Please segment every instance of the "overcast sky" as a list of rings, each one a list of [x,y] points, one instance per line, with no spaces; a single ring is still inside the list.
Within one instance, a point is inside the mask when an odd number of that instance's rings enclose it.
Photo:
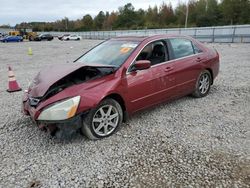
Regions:
[[[74,19],[81,18],[84,14],[89,14],[93,16],[97,15],[99,11],[113,11],[118,10],[118,7],[123,6],[127,3],[132,3],[136,9],[142,8],[146,10],[149,6],[160,5],[163,1],[168,4],[170,1],[174,7],[175,7],[179,1],[183,2],[186,0],[129,0],[131,1],[125,0],[78,0],[25,0],[26,1],[18,0],[0,0],[0,25],[5,24],[9,24],[13,26],[17,23],[23,22],[40,21],[54,21],[62,18],[66,16],[70,19]]]

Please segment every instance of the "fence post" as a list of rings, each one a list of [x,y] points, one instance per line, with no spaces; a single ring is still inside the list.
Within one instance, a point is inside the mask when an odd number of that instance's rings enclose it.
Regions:
[[[212,41],[214,44],[215,38],[215,27],[213,27],[213,30]]]
[[[197,28],[195,28],[194,33],[194,38],[196,38],[197,30]]]
[[[236,28],[236,26],[234,26],[234,28],[232,38],[232,43],[234,43],[235,34]]]

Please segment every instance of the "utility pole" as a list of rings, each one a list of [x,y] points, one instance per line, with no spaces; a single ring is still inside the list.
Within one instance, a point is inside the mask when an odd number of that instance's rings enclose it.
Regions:
[[[68,19],[65,20],[66,27],[66,31],[68,31]]]
[[[186,9],[186,13],[185,24],[185,28],[187,28],[187,23],[188,25],[187,21],[188,23],[189,10],[189,0],[187,2]]]
[[[66,17],[64,18],[65,22],[65,31],[68,31],[68,18]]]

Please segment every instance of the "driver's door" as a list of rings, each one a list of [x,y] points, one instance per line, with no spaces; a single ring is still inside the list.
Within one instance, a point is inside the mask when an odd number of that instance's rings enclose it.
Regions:
[[[155,68],[151,67],[144,70],[139,70],[129,71],[126,75],[127,92],[126,94],[129,101],[129,105],[130,111],[134,112],[153,105],[159,102],[159,95],[163,96],[158,93],[161,88],[161,82],[162,72]],[[165,49],[161,40],[159,41],[154,41],[145,46],[139,55],[137,56],[136,61],[145,60],[150,61],[152,66],[158,63],[164,62],[166,57]]]
[[[124,79],[127,86],[127,89],[125,93],[126,97],[127,98],[129,102],[128,107],[131,112],[135,112],[148,106],[152,105],[153,101],[154,103],[153,96],[154,91],[152,70],[150,68],[144,70],[134,71],[127,73]]]

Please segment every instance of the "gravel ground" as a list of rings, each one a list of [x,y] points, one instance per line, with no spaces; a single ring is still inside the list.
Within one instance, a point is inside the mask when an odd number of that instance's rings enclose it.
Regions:
[[[69,141],[60,141],[52,138],[37,128],[28,117],[23,116],[20,111],[22,92],[18,92],[10,94],[6,92],[7,86],[7,66],[11,65],[21,86],[24,90],[28,84],[39,70],[44,66],[73,60],[100,41],[88,40],[83,40],[79,42],[63,42],[55,40],[51,42],[29,42],[6,44],[0,44],[0,160],[0,187],[250,187],[250,53],[250,44],[209,44],[217,49],[221,56],[221,69],[220,74],[207,97],[200,99],[195,99],[191,97],[185,97],[172,102],[160,105],[152,109],[136,114],[126,123],[122,127],[119,132],[108,138],[97,141],[92,141],[78,135]],[[34,56],[27,56],[28,47],[32,47]]]

